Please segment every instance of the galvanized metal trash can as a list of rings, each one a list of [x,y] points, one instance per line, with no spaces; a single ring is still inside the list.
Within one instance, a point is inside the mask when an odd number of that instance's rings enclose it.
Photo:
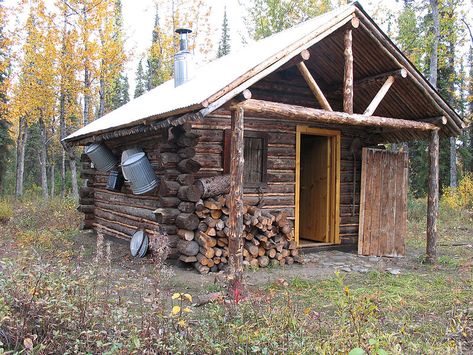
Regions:
[[[140,152],[132,155],[122,164],[122,169],[123,173],[131,183],[131,187],[134,194],[143,194],[150,191],[154,189],[159,185],[159,181],[154,171],[154,170],[144,152]]]
[[[94,164],[97,170],[101,171],[106,172],[112,169],[116,164],[117,166],[118,161],[117,157],[112,153],[108,147],[101,143],[93,143],[85,148],[85,154],[87,154]]]
[[[121,165],[123,165],[126,160],[133,155],[144,151],[140,148],[129,148],[131,149],[124,150],[121,155]],[[123,171],[122,170],[124,178],[128,181],[130,181],[129,180]]]

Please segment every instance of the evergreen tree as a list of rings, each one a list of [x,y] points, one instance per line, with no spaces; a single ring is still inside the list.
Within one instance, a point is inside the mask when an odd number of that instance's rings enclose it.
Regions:
[[[137,69],[136,74],[136,85],[134,93],[134,98],[136,98],[140,96],[144,93],[146,92],[146,84],[147,82],[145,77],[142,63],[142,59],[140,59]]]
[[[152,42],[149,50],[147,63],[148,65],[148,72],[146,80],[146,88],[148,91],[158,86],[171,78],[173,70],[174,40],[175,33],[165,33],[163,29],[160,26],[159,9],[157,4],[156,9],[153,32],[152,35]]]
[[[5,8],[0,3],[0,194],[4,191],[3,182],[10,153],[10,149],[13,143],[10,131],[11,124],[7,117],[8,113],[7,108],[8,99],[7,98],[7,88],[9,72],[9,57],[8,52],[9,44],[4,32],[5,16]]]
[[[226,8],[225,6],[222,28],[222,35],[219,44],[217,56],[219,58],[230,53],[231,48],[230,41],[230,35],[228,22]]]

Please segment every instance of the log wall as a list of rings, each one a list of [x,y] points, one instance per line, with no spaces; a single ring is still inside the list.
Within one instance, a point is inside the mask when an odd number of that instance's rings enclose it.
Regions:
[[[296,123],[290,122],[278,122],[257,118],[245,117],[245,131],[262,131],[267,134],[268,142],[267,176],[268,180],[267,187],[261,191],[245,187],[244,204],[258,205],[263,209],[273,212],[286,211],[290,218],[294,219],[295,203],[295,168],[296,146]],[[361,168],[361,148],[356,158],[355,205],[353,210],[354,168],[355,162],[351,147],[354,138],[359,138],[361,145],[368,145],[368,136],[364,130],[345,126],[309,125],[311,127],[316,127],[340,130],[342,135],[341,144],[341,174],[340,207],[340,236],[342,244],[356,244],[358,232]],[[198,178],[223,174],[223,159],[224,131],[230,128],[230,116],[223,113],[209,116],[202,120],[192,124],[193,132],[201,136],[196,147],[196,159],[201,165],[201,170],[197,173]]]
[[[82,176],[88,179],[87,186],[81,189],[81,208],[85,214],[84,227],[100,230],[105,234],[129,240],[132,234],[139,229],[144,229],[151,235],[168,234],[173,254],[177,256],[178,229],[176,220],[184,221],[193,211],[193,205],[185,202],[186,188],[194,183],[197,178],[219,175],[223,174],[224,131],[230,128],[230,116],[225,113],[212,115],[192,124],[154,132],[110,140],[105,143],[119,157],[122,151],[134,147],[140,147],[145,151],[160,180],[160,187],[155,191],[142,195],[134,195],[127,181],[120,192],[113,192],[106,189],[108,174],[91,169],[89,159],[84,155]],[[296,123],[245,117],[245,131],[265,132],[268,138],[267,179],[267,186],[261,189],[255,188],[245,188],[243,202],[247,205],[253,205],[272,213],[286,212],[290,219],[294,219],[295,195]],[[357,168],[356,181],[355,208],[353,214],[354,157],[350,149],[353,139],[358,137],[364,146],[368,138],[363,130],[353,128],[316,125],[310,125],[316,127],[338,129],[342,132],[341,151],[341,213],[340,236],[343,244],[353,244],[357,242],[361,167],[361,154],[356,161]]]

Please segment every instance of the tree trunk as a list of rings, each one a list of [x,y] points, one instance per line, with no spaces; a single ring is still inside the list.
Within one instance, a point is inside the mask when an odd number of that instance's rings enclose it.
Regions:
[[[53,163],[51,163],[50,170],[50,196],[53,198],[55,195],[55,164]]]
[[[101,63],[101,71],[99,84],[99,109],[97,114],[97,118],[98,118],[102,117],[105,113],[105,80],[103,72],[104,68],[104,61],[102,58]]]
[[[457,186],[457,167],[456,162],[457,158],[456,145],[456,137],[450,137],[450,187],[456,188]]]
[[[17,153],[16,176],[16,183],[15,194],[17,198],[23,195],[24,177],[25,150],[28,137],[28,126],[25,118],[20,118],[19,127],[19,131],[17,139]]]
[[[46,129],[42,116],[39,120],[39,125],[41,141],[39,155],[40,164],[41,180],[42,194],[44,200],[48,200],[49,194],[48,185],[47,162],[47,138]]]
[[[84,94],[84,98],[83,119],[83,124],[84,126],[88,124],[89,122],[89,112],[90,96],[89,92],[90,88],[90,84],[89,71],[87,67],[84,70],[84,86],[85,90]]]
[[[243,137],[244,131],[244,110],[240,107],[232,111],[231,116],[231,154],[230,177],[230,191],[229,198],[230,202],[229,211],[229,267],[228,271],[229,289],[229,296],[236,301],[240,300],[243,289],[242,281],[243,277],[243,203],[243,180],[244,158],[244,141]]]
[[[438,8],[438,0],[430,0],[433,22],[433,30],[434,36],[433,38],[432,49],[430,57],[430,72],[429,81],[431,85],[435,88],[437,88],[437,79],[438,57],[438,47],[440,35],[439,15]]]
[[[426,247],[427,261],[435,264],[437,256],[437,251],[436,247],[438,234],[437,231],[437,222],[439,202],[439,135],[437,129],[431,132],[429,148],[429,177],[428,200],[427,223],[427,245]]]
[[[69,165],[71,172],[72,193],[73,198],[76,200],[80,199],[79,198],[79,190],[77,176],[77,166],[74,153],[73,152],[70,156],[69,161]]]
[[[61,190],[60,194],[63,199],[65,197],[66,181],[66,155],[64,150],[63,149],[61,156]]]

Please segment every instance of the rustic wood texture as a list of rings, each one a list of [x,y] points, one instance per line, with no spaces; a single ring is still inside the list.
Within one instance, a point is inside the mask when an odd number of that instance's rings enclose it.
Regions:
[[[360,114],[351,114],[339,112],[331,112],[323,110],[310,108],[299,106],[259,100],[250,99],[241,104],[245,111],[250,115],[261,115],[266,118],[271,118],[289,120],[308,121],[333,124],[344,124],[356,126],[377,127],[399,129],[410,129],[422,131],[430,131],[438,128],[434,125],[429,123],[400,119],[396,119],[385,117],[358,115]]]
[[[352,29],[345,30],[344,41],[344,57],[345,61],[344,66],[344,74],[343,97],[343,109],[345,113],[353,114],[353,99],[354,95],[353,88],[353,80],[354,82],[353,73],[353,55],[352,44],[353,40],[352,33]]]
[[[403,152],[397,153],[377,149],[363,148],[362,157],[361,196],[358,249],[359,254],[366,255],[398,257],[405,255],[405,239],[407,232],[408,154]]]
[[[432,131],[429,146],[429,168],[427,218],[427,239],[426,248],[427,260],[432,263],[435,263],[437,259],[437,241],[438,235],[437,226],[437,222],[439,206],[439,136],[438,131]]]
[[[229,285],[229,295],[234,298],[238,298],[238,294],[242,289],[243,265],[243,247],[242,243],[243,233],[243,193],[244,137],[244,113],[243,109],[239,108],[232,112],[231,118],[232,134],[231,144],[232,148],[231,157],[232,159],[230,168],[229,219],[229,267],[228,271]]]
[[[376,95],[372,100],[369,105],[366,109],[363,114],[369,116],[373,115],[376,110],[380,104],[381,102],[388,92],[391,86],[394,82],[395,80],[394,76],[389,76],[383,84],[379,91],[378,91]]]
[[[330,104],[324,95],[322,91],[315,80],[305,64],[302,62],[300,62],[296,65],[300,73],[304,79],[317,100],[320,105],[323,109],[328,111],[332,111]]]
[[[296,146],[296,123],[290,122],[276,122],[259,118],[245,117],[245,133],[252,132],[265,131],[268,138],[268,180],[265,186],[261,188],[262,195],[258,188],[245,186],[244,191],[244,204],[257,205],[264,210],[273,213],[286,212],[290,219],[294,221],[295,211],[295,189],[296,173],[295,168]],[[335,128],[341,132],[338,155],[334,155],[334,159],[340,160],[340,181],[338,188],[340,192],[340,208],[334,212],[339,219],[339,241],[343,244],[355,244],[358,236],[359,187],[361,165],[361,156],[356,161],[357,175],[355,180],[353,173],[353,155],[349,150],[354,137],[358,137],[364,145],[368,136],[359,128],[344,126],[335,126],[317,125],[324,128],[330,127]],[[199,144],[195,147],[197,152],[206,151],[223,161],[223,153],[221,147],[224,140],[224,131],[230,129],[230,118],[226,115],[212,115],[202,121],[193,123],[194,130],[200,135]],[[215,168],[209,165],[202,164],[202,168],[197,175],[202,176],[215,176],[223,173],[223,169]],[[353,181],[357,184],[354,207],[356,211],[352,214],[353,200]]]

